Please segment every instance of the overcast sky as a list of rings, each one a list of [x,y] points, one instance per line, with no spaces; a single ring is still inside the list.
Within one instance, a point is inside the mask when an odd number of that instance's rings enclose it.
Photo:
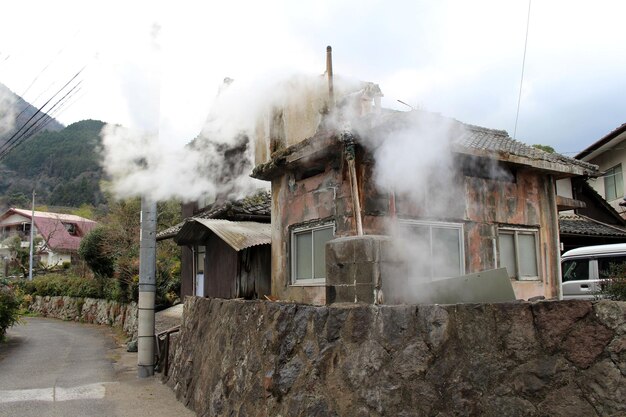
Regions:
[[[339,0],[298,1],[276,0],[252,1],[101,2],[36,0],[3,4],[0,32],[0,81],[35,105],[39,106],[85,65],[81,90],[57,118],[65,124],[89,118],[136,127],[151,128],[159,114],[161,138],[174,146],[186,143],[199,132],[222,80],[227,76],[236,79],[261,79],[294,72],[320,74],[325,70],[325,46],[334,46],[334,73],[378,83],[384,94],[383,106],[407,110],[398,100],[469,123],[508,131],[513,136],[526,29],[528,0],[419,1]],[[532,0],[526,64],[517,136],[522,142],[547,144],[568,155],[578,152],[626,120],[626,31],[623,27],[626,2],[619,0]]]

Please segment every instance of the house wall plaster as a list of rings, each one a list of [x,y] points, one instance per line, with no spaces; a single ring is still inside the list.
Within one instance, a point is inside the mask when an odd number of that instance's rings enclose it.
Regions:
[[[578,417],[626,415],[626,303],[577,301],[527,303],[377,306],[369,305],[339,305],[319,307],[284,303],[211,299],[187,297],[180,334],[173,345],[167,383],[175,392],[178,399],[201,416],[317,416],[393,417],[446,416],[547,416]]]
[[[0,222],[0,226],[9,225],[21,224],[22,222],[30,223],[30,218],[28,218],[19,214],[12,214]]]

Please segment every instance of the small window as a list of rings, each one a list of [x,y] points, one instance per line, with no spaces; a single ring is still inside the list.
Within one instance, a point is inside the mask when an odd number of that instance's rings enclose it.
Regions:
[[[622,170],[621,163],[611,168],[606,171],[604,177],[605,195],[606,201],[611,201],[620,198],[624,195],[624,190]]]
[[[73,236],[77,235],[77,228],[76,224],[72,223],[63,223],[63,225],[69,234]]]
[[[521,280],[539,280],[538,245],[538,239],[537,230],[513,229],[500,229],[499,234],[499,263],[500,267],[506,267],[509,277]]]
[[[584,280],[589,280],[589,259],[572,259],[563,262],[562,267],[562,282]]]
[[[204,274],[205,254],[206,250],[206,246],[197,246],[196,249],[195,254],[196,270],[196,274]]]
[[[330,224],[308,228],[300,228],[292,230],[291,239],[292,284],[321,284],[325,283],[326,274],[325,255],[325,243],[334,238],[334,226]]]
[[[400,232],[400,236],[406,246],[408,256],[415,261],[410,268],[410,274],[416,278],[442,279],[460,276],[464,274],[463,231],[462,224],[434,222],[410,221],[402,221],[403,228]]]

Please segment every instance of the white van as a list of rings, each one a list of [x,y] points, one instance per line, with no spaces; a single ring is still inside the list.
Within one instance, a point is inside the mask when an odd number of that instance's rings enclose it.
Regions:
[[[620,265],[626,264],[626,243],[613,244],[590,246],[577,248],[566,252],[561,256],[561,299],[594,299],[599,290],[602,280],[609,278],[611,269]]]

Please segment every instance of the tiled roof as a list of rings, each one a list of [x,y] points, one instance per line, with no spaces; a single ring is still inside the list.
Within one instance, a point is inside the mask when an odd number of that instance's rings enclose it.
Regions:
[[[267,191],[263,191],[253,195],[234,201],[220,202],[209,206],[204,210],[176,225],[162,231],[157,234],[157,240],[169,239],[177,234],[181,229],[187,220],[194,219],[213,219],[242,220],[249,216],[258,217],[262,221],[264,217],[269,223],[271,212],[271,194]]]
[[[431,125],[435,132],[445,132],[453,147],[456,152],[494,158],[502,161],[526,165],[539,169],[563,173],[569,176],[576,175],[590,175],[599,174],[598,166],[556,153],[549,153],[511,138],[506,131],[486,128],[465,123],[438,114],[420,110],[412,111],[390,111],[377,115],[372,115],[364,124],[370,128],[361,129],[364,135],[374,137],[384,137],[395,130],[420,129],[427,131]]]
[[[556,153],[549,153],[523,143],[511,138],[506,131],[490,129],[482,127],[466,124],[462,124],[465,128],[466,132],[457,143],[461,146],[472,149],[482,150],[494,153],[505,153],[527,158],[534,160],[542,160],[547,162],[579,166],[590,171],[598,171],[595,165],[572,158]]]
[[[606,224],[582,215],[570,214],[559,214],[559,225],[561,234],[576,235],[598,236],[615,237],[622,237],[626,238],[626,229],[616,226]]]

